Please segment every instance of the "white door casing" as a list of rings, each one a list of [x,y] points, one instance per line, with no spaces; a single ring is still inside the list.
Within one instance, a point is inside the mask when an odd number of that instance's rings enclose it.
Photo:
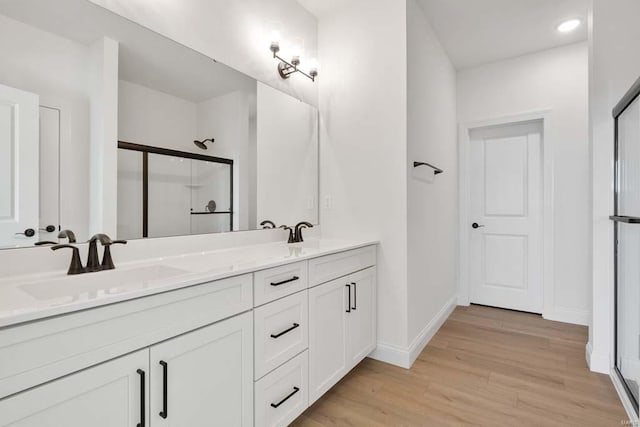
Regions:
[[[469,223],[467,230],[469,238],[469,254],[470,302],[538,313],[543,312],[543,286],[542,143],[543,126],[541,121],[473,129],[470,133],[469,159],[470,189]],[[472,223],[478,224],[479,228],[472,228]]]
[[[7,86],[0,85],[0,247],[22,245],[35,241],[35,237],[16,235],[27,229],[38,230],[39,214],[39,99],[37,95]]]

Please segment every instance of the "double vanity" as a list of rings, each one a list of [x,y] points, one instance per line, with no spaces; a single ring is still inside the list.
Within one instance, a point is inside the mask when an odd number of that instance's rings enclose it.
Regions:
[[[55,275],[19,278],[0,284],[0,426],[66,427],[159,426],[287,426],[376,347],[376,242],[345,242],[320,239],[298,244],[273,243],[123,264],[115,270],[78,276]]]

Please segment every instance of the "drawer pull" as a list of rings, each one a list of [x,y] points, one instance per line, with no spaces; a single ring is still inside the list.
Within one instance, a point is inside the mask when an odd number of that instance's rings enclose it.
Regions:
[[[277,334],[271,334],[270,337],[276,339],[294,330],[300,326],[298,323],[294,323],[291,327]]]
[[[289,283],[295,281],[299,280],[299,277],[297,276],[293,276],[292,278],[278,282],[271,282],[270,285],[275,287]]]
[[[354,282],[350,283],[353,285],[354,291],[353,306],[351,307],[353,311],[357,310],[357,284]]]
[[[140,421],[137,425],[137,427],[145,427],[146,420],[145,419],[146,415],[145,402],[145,386],[146,382],[145,379],[145,371],[141,369],[137,369],[137,373],[139,374],[140,378],[140,399],[141,397],[140,404]]]
[[[168,363],[164,361],[160,361],[159,363],[162,367],[163,371],[163,396],[162,400],[163,406],[163,410],[159,412],[159,416],[165,419],[168,417]]]
[[[351,284],[347,284],[346,286],[348,289],[348,302],[346,312],[349,313],[351,312]]]
[[[287,396],[279,402],[274,404],[275,403],[271,403],[271,407],[276,408],[277,408],[287,401],[288,400],[298,392],[300,391],[300,388],[297,387],[293,387],[293,391]]]

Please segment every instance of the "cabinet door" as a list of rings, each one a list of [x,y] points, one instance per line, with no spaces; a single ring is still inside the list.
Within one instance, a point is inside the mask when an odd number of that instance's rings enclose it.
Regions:
[[[207,426],[251,426],[253,422],[253,351],[252,312],[237,316],[151,347],[150,359],[151,367],[151,423],[152,427],[165,426],[181,427],[190,426],[196,427]]]
[[[348,369],[352,368],[356,365],[375,349],[377,336],[376,319],[377,302],[376,293],[376,268],[372,267],[354,274],[347,278],[351,285],[351,294],[352,308],[347,317],[348,321],[347,348],[347,361]]]
[[[347,281],[343,278],[309,289],[309,372],[310,394],[309,399],[311,404],[342,378],[344,374],[348,371],[346,353],[347,328],[348,292]]]
[[[148,392],[149,388],[148,363],[148,350],[144,350],[113,360],[18,394],[0,401],[0,426],[25,427],[99,427],[148,426]]]

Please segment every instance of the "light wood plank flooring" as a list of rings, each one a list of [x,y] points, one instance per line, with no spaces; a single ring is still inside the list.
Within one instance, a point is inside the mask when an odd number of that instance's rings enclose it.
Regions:
[[[588,331],[585,327],[543,320],[540,316],[479,306],[457,308],[419,357],[410,371],[367,359],[295,421],[294,426],[448,426],[471,425],[494,426],[619,426],[628,419],[608,376],[591,373],[585,364],[585,347]]]

